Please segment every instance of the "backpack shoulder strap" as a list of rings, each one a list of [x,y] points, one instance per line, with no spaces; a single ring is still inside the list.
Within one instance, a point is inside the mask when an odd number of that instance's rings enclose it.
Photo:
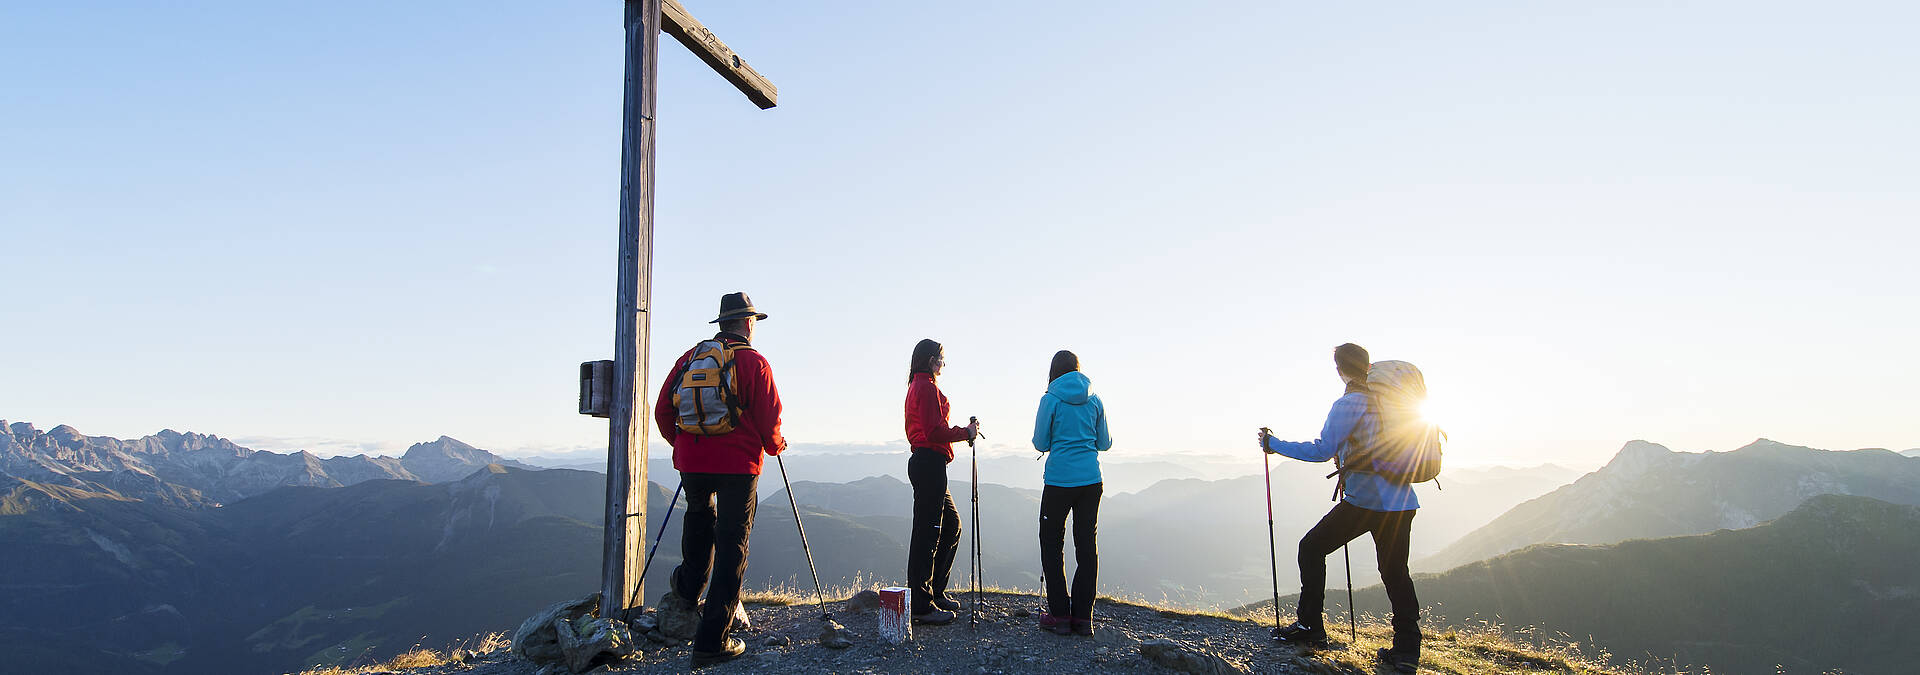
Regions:
[[[1345,447],[1353,448],[1353,453],[1345,463],[1345,471],[1366,471],[1371,468],[1373,449],[1362,434],[1370,420],[1378,423],[1378,406],[1374,395],[1370,392],[1363,392],[1363,409],[1354,426],[1344,440]],[[1336,463],[1339,458],[1336,452]]]
[[[735,359],[738,352],[744,351],[757,353],[757,350],[747,343],[721,340],[723,348],[722,370],[726,373],[720,390],[727,403],[729,418],[737,429],[740,422],[740,413],[748,408],[748,402],[738,391],[737,376],[738,370],[735,366]]]

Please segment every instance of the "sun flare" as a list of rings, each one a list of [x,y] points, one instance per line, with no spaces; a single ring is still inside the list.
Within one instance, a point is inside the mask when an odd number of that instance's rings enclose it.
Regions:
[[[1450,411],[1441,400],[1429,397],[1419,405],[1419,412],[1421,419],[1427,423],[1444,427],[1447,420],[1451,419]]]

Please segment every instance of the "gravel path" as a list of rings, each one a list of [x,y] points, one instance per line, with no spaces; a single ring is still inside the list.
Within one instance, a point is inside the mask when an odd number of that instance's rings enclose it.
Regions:
[[[1033,595],[987,594],[977,627],[968,627],[965,614],[950,626],[914,626],[914,640],[901,645],[888,645],[878,638],[875,612],[847,612],[837,603],[828,605],[856,643],[851,648],[834,650],[819,645],[820,617],[818,606],[747,606],[754,628],[734,633],[748,644],[747,654],[733,661],[704,668],[701,673],[946,673],[983,675],[997,673],[1172,673],[1141,654],[1139,642],[1161,638],[1220,656],[1235,667],[1256,673],[1325,673],[1355,672],[1299,655],[1291,648],[1270,643],[1267,626],[1215,617],[1182,614],[1115,602],[1104,602],[1097,608],[1095,637],[1062,636],[1039,630],[1035,618],[1043,602]],[[690,670],[690,646],[646,644],[648,651],[598,669],[594,673],[676,673]],[[411,675],[535,675],[539,669],[500,650],[463,664],[411,671]]]

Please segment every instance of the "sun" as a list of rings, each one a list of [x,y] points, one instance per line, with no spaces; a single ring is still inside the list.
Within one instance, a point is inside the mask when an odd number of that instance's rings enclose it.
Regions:
[[[1429,424],[1444,427],[1446,421],[1452,419],[1450,410],[1444,401],[1440,399],[1429,397],[1419,405],[1419,413],[1422,420]]]

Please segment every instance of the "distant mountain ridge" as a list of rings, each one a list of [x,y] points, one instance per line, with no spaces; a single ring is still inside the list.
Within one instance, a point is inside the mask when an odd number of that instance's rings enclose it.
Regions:
[[[1158,456],[1149,459],[1126,453],[1102,457],[1102,475],[1106,494],[1140,491],[1164,479],[1243,476],[1259,474],[1259,455],[1248,453],[1237,465],[1212,456],[1183,463]],[[880,452],[846,452],[836,447],[795,443],[788,450],[790,458],[805,458],[804,474],[807,480],[831,483],[845,483],[876,476],[889,475],[904,482],[908,480],[906,468],[911,453],[903,441],[897,449]],[[1007,485],[1038,485],[1044,466],[1032,454],[983,456],[979,460],[981,482]],[[576,455],[568,457],[526,456],[521,461],[545,468],[561,468],[605,472],[605,456],[586,457]],[[650,447],[649,471],[656,476],[672,476],[671,447],[656,440]],[[778,481],[764,481],[760,487],[762,498],[773,495],[778,489]],[[966,461],[966,449],[961,447],[961,461]]]
[[[0,475],[0,561],[6,593],[0,593],[0,651],[8,655],[0,671],[80,673],[225,673],[290,672],[312,662],[352,659],[365,649],[396,650],[425,633],[445,642],[511,622],[558,597],[576,595],[597,585],[604,477],[580,471],[520,471],[495,464],[450,483],[430,484],[409,480],[372,480],[345,487],[287,487],[217,508],[185,508]],[[655,484],[648,493],[651,509],[665,509],[667,495]]]
[[[411,445],[397,462],[421,481],[433,483],[446,482],[463,478],[471,474],[479,467],[490,465],[499,465],[528,470],[537,470],[541,468],[511,460],[505,459],[445,435],[433,441]],[[392,460],[380,456],[377,460]]]
[[[1168,479],[1133,493],[1103,494],[1100,510],[1100,579],[1134,597],[1193,606],[1235,605],[1266,593],[1276,573],[1284,586],[1297,586],[1297,570],[1288,564],[1270,572],[1266,535],[1265,482],[1259,475],[1220,480]],[[1420,487],[1421,499],[1434,505],[1415,541],[1427,551],[1486,522],[1523,499],[1548,492],[1573,474],[1572,470],[1547,465],[1517,469],[1463,470],[1449,476],[1445,492]],[[1040,588],[1036,517],[1040,490],[981,482],[981,522],[964,525],[981,531],[991,584],[1011,588]],[[906,544],[910,535],[911,486],[893,476],[876,476],[843,483],[796,480],[792,485],[798,504],[814,506],[867,526],[888,538],[850,544],[871,552],[865,559],[885,559],[892,547]],[[1276,467],[1273,496],[1278,536],[1296,540],[1331,508],[1321,467],[1295,462]],[[967,483],[955,480],[951,490],[956,500],[967,500]],[[1372,558],[1371,541],[1356,542],[1354,556]],[[1376,577],[1371,568],[1357,568],[1357,577],[1363,581]],[[762,510],[762,519],[780,517],[785,509]],[[766,500],[777,507],[786,500],[778,491]]]
[[[254,450],[216,436],[166,430],[134,440],[85,435],[70,426],[60,425],[43,432],[29,423],[0,421],[0,472],[36,482],[90,490],[105,490],[124,496],[186,506],[202,506],[231,502],[287,486],[340,487],[375,480],[407,480],[438,483],[459,479],[491,463],[536,470],[448,437],[412,446],[402,458],[362,455],[321,458],[309,452],[280,453]]]
[[[1827,494],[1862,495],[1897,504],[1920,504],[1920,463],[1885,449],[1826,451],[1762,439],[1730,452],[1682,453],[1648,441],[1629,441],[1606,466],[1550,493],[1521,504],[1415,565],[1416,569],[1439,571],[1540,543],[1609,544],[1631,539],[1676,536],[1750,527],[1788,513],[1810,497]]]

